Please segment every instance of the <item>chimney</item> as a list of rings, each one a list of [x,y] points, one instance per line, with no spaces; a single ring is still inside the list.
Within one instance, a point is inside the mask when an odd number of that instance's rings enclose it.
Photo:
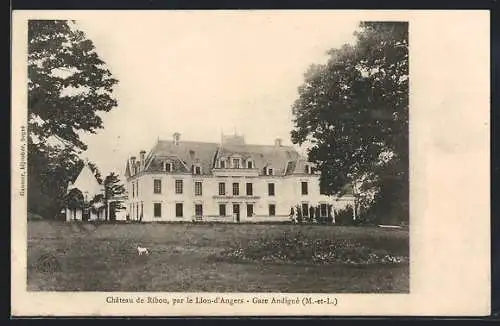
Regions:
[[[275,146],[277,147],[281,147],[282,145],[282,140],[281,138],[277,138],[276,140],[275,138]]]
[[[145,161],[145,157],[146,151],[145,150],[141,150],[140,153],[140,170],[142,171],[144,168]]]
[[[238,135],[234,134],[236,135],[223,135],[222,143],[224,144],[235,145],[243,145],[245,144],[245,140],[243,135]]]
[[[178,144],[180,140],[180,133],[176,132],[173,135],[173,141],[175,145],[179,145]]]
[[[135,164],[136,158],[137,157],[134,156],[130,157],[131,173],[132,175],[135,174]]]

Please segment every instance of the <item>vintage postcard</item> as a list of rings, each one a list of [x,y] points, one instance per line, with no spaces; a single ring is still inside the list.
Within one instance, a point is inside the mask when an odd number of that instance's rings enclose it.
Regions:
[[[19,316],[241,316],[246,315],[471,316],[490,314],[490,228],[489,159],[490,155],[489,11],[278,11],[169,11],[14,11],[12,47],[12,315]]]

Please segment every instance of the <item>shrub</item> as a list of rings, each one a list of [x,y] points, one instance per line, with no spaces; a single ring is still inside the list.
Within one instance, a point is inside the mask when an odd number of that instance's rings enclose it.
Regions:
[[[352,206],[348,205],[343,209],[337,210],[335,216],[335,221],[337,225],[352,225],[354,224],[353,215],[353,210]]]
[[[408,262],[408,255],[399,255],[386,249],[371,247],[352,239],[313,239],[303,235],[300,232],[293,234],[285,234],[281,237],[260,239],[252,241],[243,246],[239,244],[216,255],[219,260],[227,259],[231,261],[251,261],[271,263],[303,263],[326,264],[352,264],[356,265],[365,264],[394,264]]]
[[[368,226],[377,225],[377,217],[372,214],[371,214],[368,212],[363,212],[358,215],[356,220],[352,223],[355,225],[361,225]]]
[[[28,212],[27,215],[27,219],[31,221],[34,221],[43,220],[43,217],[39,215],[34,213]]]
[[[298,205],[296,206],[297,216],[297,221],[299,224],[304,222],[304,219],[303,219],[301,207]]]

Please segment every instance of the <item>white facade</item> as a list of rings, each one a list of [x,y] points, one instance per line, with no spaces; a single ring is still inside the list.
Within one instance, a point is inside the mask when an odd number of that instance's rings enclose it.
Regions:
[[[66,221],[82,221],[84,213],[82,209],[72,209],[66,208]],[[101,221],[105,219],[105,212],[104,210],[100,210],[97,212],[90,211],[89,214],[89,221]]]
[[[290,219],[291,208],[298,205],[317,206],[323,205],[320,214],[326,217],[330,204],[333,211],[353,204],[353,197],[348,195],[338,198],[320,194],[319,174],[313,171],[312,167],[291,148],[282,146],[280,141],[273,146],[265,146],[224,143],[218,145],[188,142],[184,146],[177,133],[173,142],[160,141],[147,156],[143,150],[137,162],[133,156],[127,163],[127,186],[128,198],[127,207],[129,219],[148,222],[173,221],[213,221],[238,222],[286,221]]]
[[[291,207],[306,204],[310,207],[322,204],[332,204],[334,211],[353,204],[353,198],[349,196],[337,198],[321,195],[319,191],[319,183],[317,175],[302,177],[289,176],[285,177],[223,177],[199,176],[182,174],[168,175],[156,173],[146,173],[128,181],[128,190],[131,195],[128,204],[129,217],[133,220],[139,220],[142,212],[142,221],[191,221],[196,218],[195,205],[202,205],[202,220],[237,222],[235,208],[240,210],[240,222],[285,221],[289,220]],[[195,195],[195,182],[201,182],[202,195]],[[176,193],[175,186],[177,180],[182,181],[182,193]],[[225,184],[226,195],[219,195],[219,186],[221,182]],[[307,183],[308,193],[303,196],[301,192],[302,182]],[[182,216],[176,216],[176,204],[182,204]],[[155,204],[160,205],[161,215],[155,217],[154,210]],[[239,184],[239,195],[233,195],[233,183]],[[160,192],[155,192],[154,184],[157,179],[161,186]],[[252,184],[252,195],[246,195],[247,184]],[[226,216],[220,214],[220,204],[225,204]],[[253,205],[253,214],[249,217],[247,208],[248,204]],[[269,184],[274,184],[274,195],[269,194]],[[270,205],[274,205],[274,216],[271,216]]]
[[[97,195],[104,195],[104,187],[98,181],[87,163],[83,167],[79,175],[73,183],[70,182],[68,186],[67,193],[68,193],[73,189],[78,189],[82,193],[84,201],[88,203],[90,201]],[[95,203],[96,210],[89,210],[85,212],[81,209],[65,208],[66,214],[66,221],[80,221],[84,220],[84,215],[88,213],[88,220],[92,221],[95,220],[103,220],[105,217],[104,203]]]

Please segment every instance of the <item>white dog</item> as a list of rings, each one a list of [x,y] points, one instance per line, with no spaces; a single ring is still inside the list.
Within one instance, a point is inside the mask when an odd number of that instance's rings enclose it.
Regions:
[[[139,246],[137,247],[138,255],[142,255],[144,254],[149,255],[149,251],[148,248],[143,247]]]

